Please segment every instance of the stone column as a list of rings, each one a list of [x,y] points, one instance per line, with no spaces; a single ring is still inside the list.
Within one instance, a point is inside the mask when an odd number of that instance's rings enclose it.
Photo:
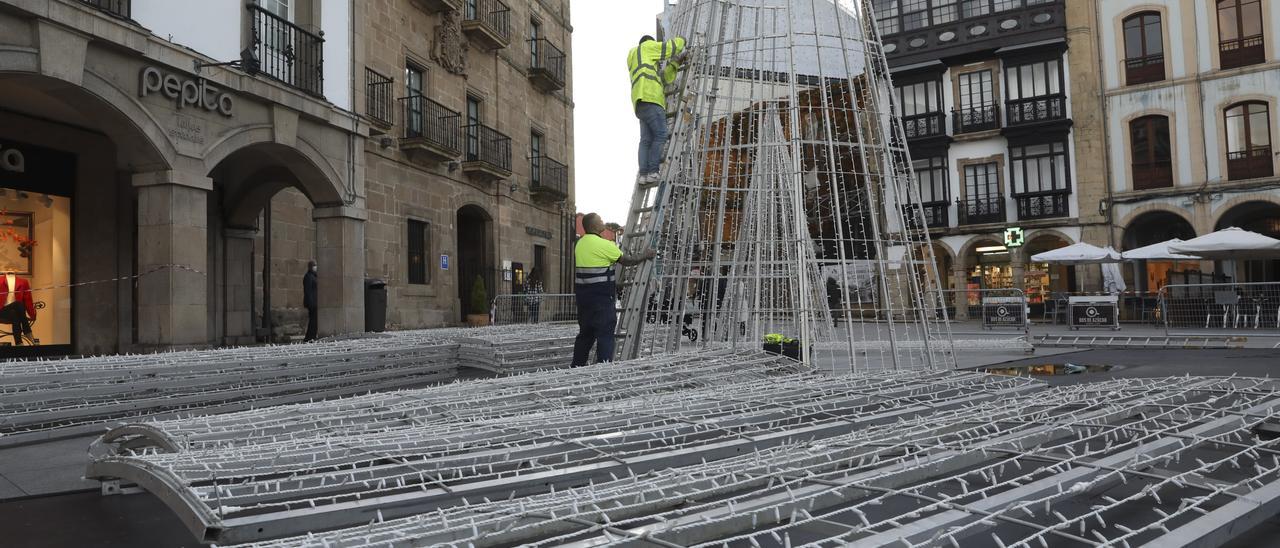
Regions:
[[[142,275],[138,281],[138,342],[143,345],[164,346],[204,345],[208,343],[208,316],[207,195],[213,185],[210,178],[177,171],[159,171],[133,175],[132,183],[137,190],[137,217],[138,273]]]
[[[364,225],[366,213],[363,209],[347,207],[317,207],[312,215],[316,223],[316,235],[318,275],[319,335],[326,336],[364,332],[364,310],[365,246]]]
[[[245,229],[229,229],[224,230],[225,292],[225,325],[224,344],[231,345],[251,344],[254,340],[254,316],[256,312],[253,305],[254,278],[254,243],[257,231]]]
[[[1018,248],[1010,250],[1010,261],[1013,286],[1013,289],[1026,292],[1025,274],[1027,261],[1027,257],[1023,249]]]
[[[955,320],[969,320],[967,300],[967,269],[962,265],[953,268],[954,290]]]

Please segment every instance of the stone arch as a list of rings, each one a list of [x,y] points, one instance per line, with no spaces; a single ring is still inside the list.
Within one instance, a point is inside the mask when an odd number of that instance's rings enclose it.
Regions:
[[[1219,225],[1228,220],[1231,214],[1239,207],[1255,202],[1266,203],[1280,207],[1280,197],[1270,193],[1254,193],[1247,195],[1239,196],[1225,202],[1215,210],[1212,224],[1209,231],[1217,230],[1228,227]]]
[[[1163,203],[1147,203],[1135,208],[1123,217],[1117,221],[1117,227],[1121,229],[1130,225],[1138,218],[1149,213],[1158,212],[1164,212],[1176,215],[1184,220],[1194,228],[1196,223],[1187,210]],[[1204,231],[1197,229],[1198,234]]]
[[[984,244],[988,244],[1003,245],[1002,236],[992,234],[974,235],[964,244],[956,255],[956,266],[967,268],[973,265],[969,261],[970,256],[975,254],[977,248]]]
[[[205,168],[207,173],[214,174],[232,158],[237,164],[248,156],[256,156],[256,169],[240,175],[257,184],[244,189],[233,189],[234,198],[230,203],[228,218],[234,226],[242,226],[248,216],[256,217],[264,194],[266,198],[289,186],[297,187],[316,207],[343,204],[345,191],[342,185],[342,177],[328,160],[308,142],[300,138],[293,147],[274,142],[272,127],[264,124],[241,128],[209,146],[205,152]]]
[[[1124,250],[1134,249],[1148,245],[1161,242],[1175,237],[1186,240],[1197,235],[1194,225],[1190,219],[1179,212],[1161,208],[1153,208],[1139,214],[1130,215],[1125,222],[1118,227],[1122,230],[1120,247]],[[1163,227],[1159,230],[1152,230],[1146,224],[1151,222],[1163,223]],[[1139,237],[1146,234],[1145,238]]]
[[[46,118],[73,117],[76,125],[102,133],[116,144],[117,165],[136,172],[172,170],[178,154],[167,133],[135,97],[114,86],[109,80],[89,70],[84,71],[80,85],[40,74],[37,70],[25,70],[25,64],[20,60],[5,70],[0,70],[0,95],[5,96],[7,109],[19,112],[42,109],[23,107],[36,94],[42,100],[52,99],[55,107],[63,112],[64,116],[51,115]],[[29,56],[34,67],[38,65],[38,55],[34,52],[15,54],[20,57]]]

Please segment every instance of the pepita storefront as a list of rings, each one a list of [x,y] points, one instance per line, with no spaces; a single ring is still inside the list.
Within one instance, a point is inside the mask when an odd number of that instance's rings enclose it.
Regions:
[[[215,62],[157,37],[138,25],[68,2],[59,9],[34,14],[19,8],[0,10],[0,236],[0,359],[35,354],[92,354],[252,342],[259,324],[254,280],[261,279],[262,264],[255,264],[255,243],[264,206],[282,189],[298,188],[311,203],[316,234],[313,254],[320,264],[321,334],[361,331],[363,312],[364,236],[363,167],[357,155],[364,147],[356,117],[278,81],[223,68],[194,71],[195,61]]]

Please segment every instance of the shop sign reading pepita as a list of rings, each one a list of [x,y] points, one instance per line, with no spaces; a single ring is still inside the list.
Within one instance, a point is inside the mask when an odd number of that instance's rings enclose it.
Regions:
[[[203,78],[192,79],[162,72],[158,67],[145,67],[140,74],[139,96],[145,97],[153,93],[159,93],[175,102],[178,109],[189,107],[201,108],[213,112],[217,112],[227,117],[232,116],[234,104],[231,96],[212,86]]]

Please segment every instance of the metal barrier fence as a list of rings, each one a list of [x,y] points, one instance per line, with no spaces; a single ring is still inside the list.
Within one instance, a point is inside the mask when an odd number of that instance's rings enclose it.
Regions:
[[[576,300],[574,294],[515,294],[513,295],[499,295],[494,299],[492,307],[492,317],[494,325],[504,325],[577,322]]]
[[[1162,322],[1167,332],[1178,330],[1217,330],[1248,331],[1250,335],[1280,336],[1280,282],[1263,283],[1231,283],[1170,285],[1162,288],[1160,295]]]
[[[946,317],[953,322],[979,322],[984,331],[1000,329],[1015,329],[1025,333],[1029,331],[1031,310],[1024,290],[1011,289],[984,289],[940,290]],[[964,332],[953,329],[953,333],[960,334]]]

